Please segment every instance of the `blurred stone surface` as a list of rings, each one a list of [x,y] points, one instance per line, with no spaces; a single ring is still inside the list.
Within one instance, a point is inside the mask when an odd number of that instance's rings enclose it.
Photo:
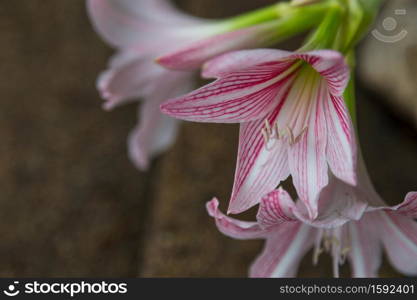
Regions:
[[[413,120],[417,127],[417,16],[417,2],[414,0],[391,0],[386,2],[386,5],[376,23],[374,29],[369,35],[362,49],[360,59],[358,64],[360,76],[362,81],[379,94],[384,96],[383,98],[392,107],[390,108]]]
[[[100,100],[94,86],[97,74],[102,70],[112,52],[92,30],[86,15],[84,0],[23,0],[18,1],[0,1],[1,62],[0,81],[1,108],[0,113],[0,230],[0,276],[92,276],[235,277],[246,276],[248,266],[262,247],[262,241],[236,241],[223,236],[215,228],[213,220],[207,216],[204,204],[214,196],[219,198],[224,209],[230,195],[237,149],[237,126],[185,123],[173,149],[156,161],[150,173],[138,173],[126,158],[125,139],[135,122],[136,114],[135,104],[107,113],[100,109]],[[414,188],[416,183],[417,147],[415,131],[382,106],[378,94],[361,94],[358,102],[360,130],[365,156],[378,190],[392,204],[400,202],[405,192]],[[177,1],[185,9],[200,16],[214,17],[227,16],[275,1],[242,1],[197,0]],[[321,266],[312,267],[310,254],[302,263],[301,277],[331,276],[330,259],[323,254]],[[385,263],[382,276],[396,276],[395,272]],[[253,209],[242,218],[250,219],[255,214]]]

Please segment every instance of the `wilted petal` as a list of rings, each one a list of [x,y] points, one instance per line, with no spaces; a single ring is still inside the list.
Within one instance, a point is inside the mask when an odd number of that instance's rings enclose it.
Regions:
[[[300,261],[303,257],[313,245],[316,233],[310,226],[304,225],[300,222],[291,222],[289,223],[283,223],[274,227],[274,231],[269,235],[262,253],[256,260],[250,269],[250,277],[258,277],[262,278],[275,277],[293,277],[296,275]]]
[[[266,143],[262,134],[262,130],[265,129],[265,122],[260,120],[241,124],[240,132],[238,156],[234,184],[228,212],[231,213],[239,213],[259,203],[264,195],[274,190],[282,180],[285,180],[289,175],[287,145],[279,140],[272,140]],[[266,118],[268,124],[274,124],[277,117],[278,111],[276,110]]]
[[[358,221],[348,223],[348,232],[350,239],[350,245],[348,255],[350,262],[352,265],[352,272],[353,276],[358,278],[373,277],[378,277],[378,270],[382,261],[382,249],[380,243],[378,234],[375,231],[375,226],[379,226],[373,220],[373,216],[367,216]]]
[[[379,229],[380,237],[382,240],[390,260],[394,267],[401,272],[407,275],[417,275],[417,223],[412,219],[403,216],[394,212],[377,212],[379,215],[377,219],[378,223],[374,225]]]
[[[206,207],[208,212],[210,216],[214,218],[218,229],[224,234],[230,237],[237,239],[256,239],[265,237],[265,231],[255,222],[250,222],[240,221],[226,216],[218,210],[219,201],[215,198],[207,203]]]
[[[294,216],[293,212],[295,205],[290,196],[284,189],[280,188],[275,190],[262,198],[257,216],[258,223],[264,228],[267,228],[284,223],[298,221]]]
[[[162,112],[177,118],[191,121],[225,123],[232,123],[257,120],[265,116],[280,102],[280,98],[284,97],[289,84],[297,68],[296,67],[288,68],[288,65],[277,63],[274,65],[260,65],[251,67],[244,70],[230,73],[212,83],[184,96],[175,99],[169,100],[161,106]]]

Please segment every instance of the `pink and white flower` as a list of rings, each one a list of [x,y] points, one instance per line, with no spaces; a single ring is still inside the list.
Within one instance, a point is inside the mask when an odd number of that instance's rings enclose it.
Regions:
[[[97,85],[102,97],[106,100],[103,108],[110,110],[117,106],[141,98],[145,100],[140,110],[140,121],[129,137],[129,153],[132,160],[138,168],[144,169],[148,168],[149,158],[165,150],[173,143],[178,127],[178,121],[160,114],[158,107],[163,100],[185,93],[192,89],[192,72],[176,72],[167,70],[155,63],[155,58],[166,53],[171,53],[180,48],[189,53],[188,58],[193,67],[198,67],[206,60],[225,51],[250,47],[262,42],[272,29],[271,25],[262,24],[258,26],[231,31],[232,25],[226,22],[215,22],[193,17],[179,11],[167,0],[88,0],[87,4],[90,17],[95,28],[105,41],[119,51],[110,62],[108,69],[99,76]],[[214,47],[207,48],[208,43]]]
[[[328,50],[322,50],[303,53],[294,53],[278,50],[260,49],[228,53],[210,61],[203,67],[203,76],[218,79],[214,82],[184,96],[170,100],[161,105],[161,110],[168,115],[190,121],[228,123],[240,123],[240,139],[236,174],[229,209],[230,213],[239,213],[258,203],[263,196],[273,190],[291,174],[299,196],[307,208],[310,220],[317,218],[319,194],[329,182],[329,168],[332,176],[352,185],[356,185],[356,145],[353,127],[342,95],[349,79],[349,69],[340,53]]]
[[[218,210],[218,202],[215,198],[206,205],[209,213],[214,219],[219,230],[226,235],[238,239],[265,239],[266,243],[263,251],[250,268],[250,277],[292,277],[296,276],[299,264],[303,257],[310,249],[314,248],[313,263],[317,264],[321,252],[328,252],[333,258],[333,271],[335,276],[339,278],[339,267],[347,258],[351,264],[354,277],[376,277],[382,260],[382,249],[385,249],[390,261],[397,270],[408,275],[417,275],[417,223],[412,219],[417,217],[417,192],[410,192],[403,203],[393,208],[384,207],[374,208],[365,213],[361,219],[350,221],[341,226],[331,227],[322,227],[320,223],[305,223],[300,206],[294,203],[288,193],[282,189],[278,189],[265,196],[261,202],[257,217],[257,222],[244,222],[226,216]]]

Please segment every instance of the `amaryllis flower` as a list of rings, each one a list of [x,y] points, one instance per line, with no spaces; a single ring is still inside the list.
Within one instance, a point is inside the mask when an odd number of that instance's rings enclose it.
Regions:
[[[193,59],[193,63],[196,67],[209,58],[229,50],[245,48],[257,45],[270,37],[270,32],[275,29],[274,24],[263,24],[238,30],[233,30],[234,22],[214,22],[193,17],[181,12],[172,6],[169,0],[87,0],[88,11],[95,28],[105,40],[119,51],[110,62],[109,67],[99,78],[97,84],[102,96],[106,101],[103,108],[110,110],[119,105],[141,98],[145,100],[140,109],[140,121],[130,135],[129,142],[129,148],[130,156],[139,169],[147,169],[149,158],[169,147],[174,140],[178,125],[177,121],[160,114],[158,107],[162,101],[179,95],[191,90],[192,72],[177,72],[166,70],[154,62],[155,58],[189,44],[189,50],[202,49]],[[207,50],[207,44],[215,45]]]
[[[304,219],[299,217],[301,213],[298,206],[294,203],[286,191],[279,189],[265,196],[261,202],[257,217],[257,222],[243,222],[226,216],[218,210],[218,202],[215,198],[207,204],[208,213],[214,217],[219,230],[226,235],[238,239],[266,239],[266,243],[263,251],[250,268],[250,277],[295,277],[300,261],[309,250],[314,248],[313,263],[317,265],[319,257],[322,252],[328,252],[333,258],[333,271],[335,276],[339,277],[339,265],[344,263],[347,258],[351,264],[354,277],[377,277],[382,257],[382,247],[386,250],[389,260],[398,271],[408,275],[417,275],[417,223],[412,219],[417,217],[417,192],[409,193],[403,203],[393,208],[379,207],[365,213],[362,218],[356,221],[351,221],[341,226],[331,227],[322,227],[314,222],[310,224],[304,223]]]
[[[280,182],[291,174],[300,199],[305,203],[311,220],[317,218],[319,193],[329,182],[329,166],[332,176],[352,185],[356,185],[356,145],[352,124],[342,96],[349,78],[349,70],[342,55],[335,51],[323,50],[304,53],[292,53],[278,50],[261,49],[233,52],[223,55],[208,62],[203,68],[203,76],[218,80],[187,95],[167,101],[161,106],[161,110],[168,115],[190,121],[228,123],[240,123],[240,139],[236,174],[229,209],[230,213],[239,213],[258,203],[263,196],[276,188]]]

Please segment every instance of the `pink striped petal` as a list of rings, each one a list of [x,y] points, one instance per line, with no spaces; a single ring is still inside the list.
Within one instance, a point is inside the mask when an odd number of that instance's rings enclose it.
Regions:
[[[378,277],[378,270],[382,262],[382,249],[377,235],[373,230],[376,225],[372,222],[373,218],[368,214],[367,216],[356,222],[351,222],[347,225],[350,242],[348,257],[352,267],[352,275],[357,278]]]
[[[261,132],[265,127],[265,122],[260,120],[241,124],[240,132],[238,157],[233,189],[228,211],[230,213],[239,213],[246,210],[260,202],[263,196],[275,189],[281,181],[286,179],[289,175],[287,147],[286,143],[279,140],[272,140],[265,144],[265,140]],[[278,115],[279,109],[268,115],[266,119],[269,124],[274,124]]]
[[[257,220],[261,227],[267,228],[284,223],[298,221],[295,217],[292,211],[295,209],[295,205],[289,194],[283,189],[279,188],[265,196],[262,200],[260,206],[257,216]]]
[[[234,72],[238,72],[256,65],[260,65],[281,62],[283,66],[288,67],[294,63],[290,60],[285,59],[290,57],[292,53],[287,51],[268,49],[257,49],[255,50],[245,50],[230,52],[219,56],[207,62],[203,67],[202,76],[206,78],[218,78],[227,76],[227,74]]]
[[[300,262],[303,257],[313,245],[316,233],[310,226],[297,222],[292,222],[290,223],[284,223],[275,227],[268,238],[262,254],[258,257],[250,269],[250,277],[267,278],[272,277],[276,278],[283,277],[295,277]]]
[[[379,215],[377,224],[373,225],[379,229],[380,235],[388,255],[389,260],[397,270],[407,275],[417,275],[417,224],[414,220],[395,213],[396,212],[378,212]]]
[[[356,174],[357,156],[356,141],[353,126],[349,114],[342,97],[339,97],[330,95],[327,102],[325,100],[324,107],[326,116],[328,137],[327,138],[328,142],[327,143],[326,155],[329,166],[335,176],[349,184],[356,185],[357,181]]]
[[[186,46],[175,51],[164,55],[158,58],[156,61],[166,68],[180,70],[188,70],[197,69],[202,66],[205,62],[223,53],[235,50],[243,49],[247,49],[255,47],[259,47],[266,44],[269,34],[275,30],[275,22],[273,22],[233,31],[208,37],[186,45]]]
[[[218,229],[224,234],[230,237],[237,239],[254,239],[265,238],[265,231],[255,222],[246,222],[237,220],[226,216],[218,210],[219,201],[215,198],[207,203],[206,207],[208,212],[210,216],[214,218]]]
[[[244,122],[256,120],[265,116],[279,103],[292,79],[297,68],[289,68],[279,63],[272,65],[261,65],[248,68],[243,71],[233,72],[220,79],[189,94],[178,98],[169,100],[161,106],[162,112],[174,117],[191,121],[206,122],[229,123]]]
[[[149,163],[152,158],[167,150],[174,142],[178,131],[179,121],[175,119],[162,115],[159,110],[160,101],[144,101],[140,108],[140,120],[138,125],[131,132],[128,139],[128,143],[129,157],[136,167],[141,170],[147,170],[149,167]]]
[[[344,57],[341,53],[331,50],[319,50],[310,52],[293,54],[291,58],[296,58],[301,59],[305,61],[311,65],[321,76],[326,79],[330,93],[335,96],[341,96],[346,88],[349,81],[350,75],[349,68],[345,61]]]
[[[321,79],[317,81],[313,81],[312,86],[306,86],[305,90],[299,89],[301,94],[298,99],[291,97],[286,102],[282,110],[282,114],[290,114],[286,112],[292,111],[294,117],[293,121],[289,120],[288,124],[291,128],[295,128],[294,132],[300,132],[303,127],[307,128],[305,133],[299,136],[299,141],[289,148],[289,166],[293,180],[293,183],[297,190],[298,195],[301,201],[303,201],[308,211],[310,219],[314,220],[318,215],[318,208],[319,194],[323,188],[328,184],[328,169],[326,160],[327,132],[323,103],[328,95],[326,88]],[[299,77],[296,82],[303,81],[304,77]],[[312,80],[312,78],[307,77],[306,80]]]

